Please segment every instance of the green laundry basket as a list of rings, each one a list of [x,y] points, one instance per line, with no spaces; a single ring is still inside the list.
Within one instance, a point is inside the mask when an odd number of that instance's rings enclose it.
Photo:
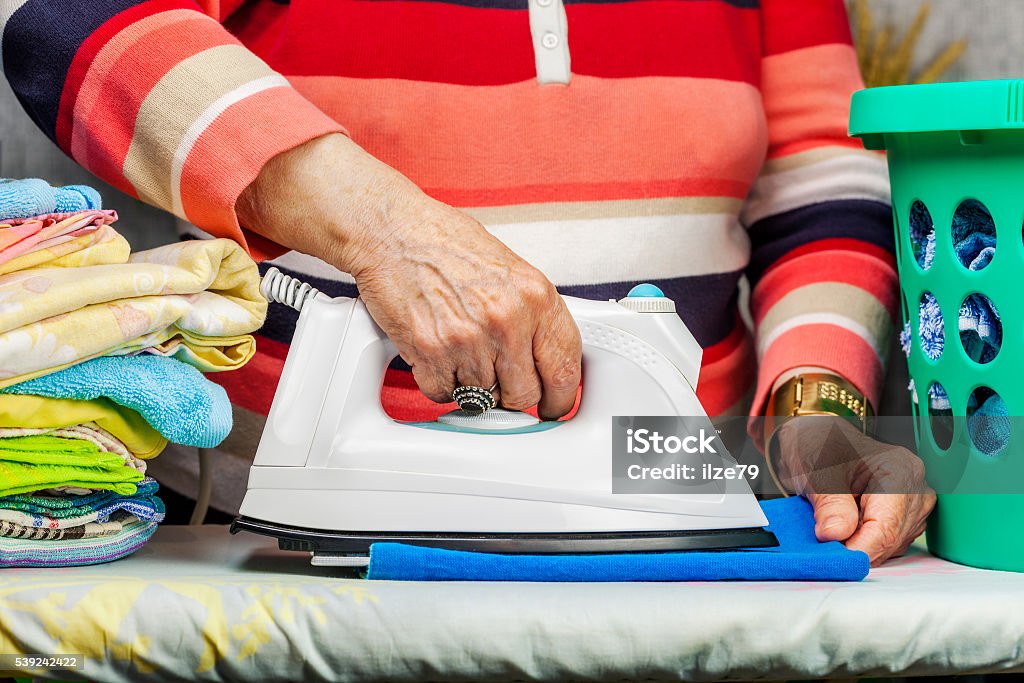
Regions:
[[[1024,414],[1024,128],[1024,79],[872,88],[853,95],[850,134],[861,138],[868,149],[886,150],[890,172],[903,317],[912,332],[909,370],[918,400],[912,403],[918,451],[925,463],[930,484],[940,493],[936,510],[929,522],[927,541],[932,553],[956,562],[985,568],[1024,571],[1024,431],[1011,428],[1001,447],[974,441],[979,417],[969,418],[969,397],[1001,396],[1010,417]],[[961,342],[959,324],[960,304],[970,295],[983,295],[998,310],[1002,325],[1002,345],[990,362],[976,362]],[[995,254],[981,270],[968,270],[954,249],[953,222],[963,215],[983,216],[987,210],[995,229]],[[945,343],[937,359],[926,356],[921,341],[920,301],[930,294],[941,309]],[[948,394],[952,416],[933,409],[929,397],[935,382]],[[924,269],[928,224],[934,229],[934,256],[928,269]],[[1014,428],[1022,418],[1008,418]]]

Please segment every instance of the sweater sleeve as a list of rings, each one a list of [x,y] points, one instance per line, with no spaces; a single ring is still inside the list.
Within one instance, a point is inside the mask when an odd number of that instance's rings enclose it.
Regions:
[[[866,150],[847,135],[850,98],[862,85],[843,0],[762,0],[763,24],[762,92],[768,125],[769,147],[767,159],[746,203],[742,217],[751,237],[752,253],[747,273],[751,284],[751,311],[755,326],[759,371],[752,413],[761,415],[775,379],[788,370],[805,366],[829,369],[855,384],[877,408],[884,372],[886,355],[897,309],[898,291],[887,172],[883,156]]]
[[[282,248],[240,226],[234,209],[238,197],[271,158],[307,141],[342,128],[291,87],[288,81],[245,48],[219,23],[242,3],[238,0],[13,0],[0,5],[0,48],[4,73],[25,110],[42,130],[80,164],[124,192],[169,211],[215,235],[235,239],[259,259],[280,253]]]

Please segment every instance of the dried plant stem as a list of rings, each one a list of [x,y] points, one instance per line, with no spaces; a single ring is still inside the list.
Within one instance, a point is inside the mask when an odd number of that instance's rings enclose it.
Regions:
[[[918,75],[916,79],[916,83],[933,83],[960,58],[966,49],[966,40],[960,39],[949,46]]]

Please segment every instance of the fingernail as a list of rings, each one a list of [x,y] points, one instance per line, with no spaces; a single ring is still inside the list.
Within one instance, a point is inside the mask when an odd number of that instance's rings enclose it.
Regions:
[[[823,531],[828,531],[842,526],[843,522],[841,518],[836,517],[832,517],[825,520],[823,527],[822,526]]]

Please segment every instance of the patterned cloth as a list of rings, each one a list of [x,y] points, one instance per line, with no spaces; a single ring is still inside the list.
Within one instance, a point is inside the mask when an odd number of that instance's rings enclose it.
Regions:
[[[68,528],[87,523],[109,521],[114,514],[123,512],[145,521],[162,522],[165,515],[165,508],[161,499],[156,495],[159,489],[157,482],[151,478],[146,478],[137,484],[137,493],[128,496],[120,495],[110,491],[97,491],[82,495],[64,495],[37,493],[15,495],[0,498],[0,519],[27,527]]]
[[[141,521],[125,524],[119,532],[94,538],[64,539],[56,543],[51,540],[35,540],[0,538],[0,567],[61,567],[97,564],[116,560],[131,554],[144,545],[157,529],[157,523]]]
[[[99,537],[112,535],[121,532],[125,524],[140,521],[131,515],[118,513],[111,520],[104,522],[91,522],[64,528],[57,528],[26,526],[0,519],[0,537],[5,537],[24,540],[39,540],[56,541]]]
[[[109,226],[118,218],[114,211],[90,211],[72,214],[52,214],[23,219],[0,221],[0,275],[44,264],[48,267],[64,267],[81,265],[83,260],[91,257],[92,249],[82,254],[85,248],[109,241],[119,241],[126,257],[129,249],[127,242]],[[81,256],[65,258],[77,252]]]
[[[260,293],[257,267],[238,245],[228,239],[175,244],[131,255],[128,260],[70,268],[35,268],[0,276],[0,387],[12,385],[100,355],[131,354],[176,340],[180,342],[175,348],[174,357],[208,372],[241,367],[254,354],[253,339],[249,334],[262,324],[268,304]]]

